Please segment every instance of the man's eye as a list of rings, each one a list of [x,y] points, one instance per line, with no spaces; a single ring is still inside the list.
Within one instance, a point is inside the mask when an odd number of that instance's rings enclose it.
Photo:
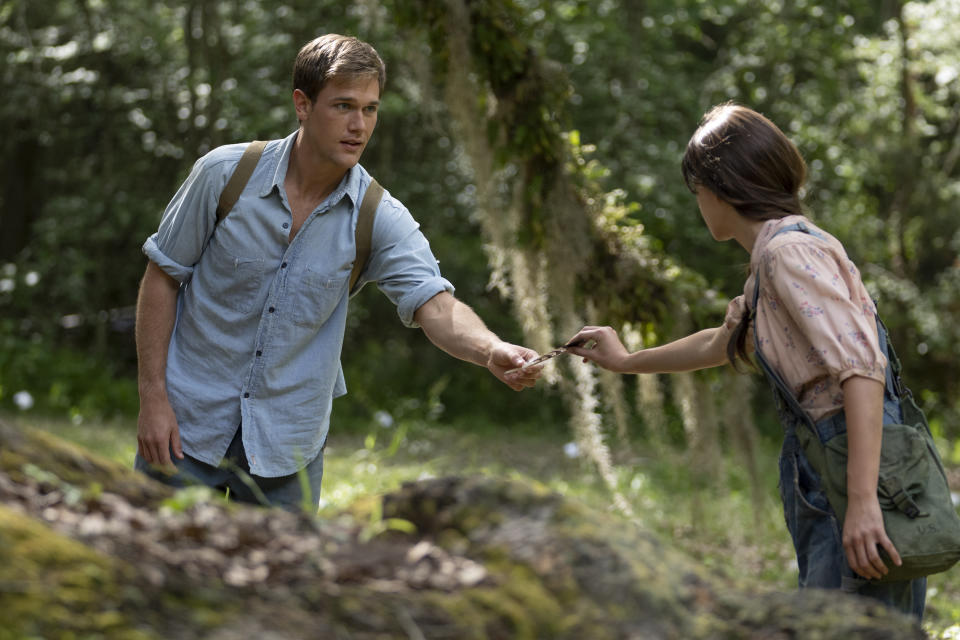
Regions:
[[[366,107],[365,108],[365,112],[369,114],[373,114],[377,113],[379,107],[375,106],[368,106]]]
[[[342,112],[347,111],[350,109],[350,105],[346,103],[339,103],[334,106],[337,110]]]

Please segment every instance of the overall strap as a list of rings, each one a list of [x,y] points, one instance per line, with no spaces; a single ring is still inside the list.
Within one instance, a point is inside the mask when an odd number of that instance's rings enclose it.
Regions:
[[[355,232],[356,255],[349,282],[349,295],[352,296],[360,290],[357,284],[360,275],[365,267],[371,251],[372,243],[372,231],[377,210],[385,189],[373,178],[366,191],[360,206]]]
[[[792,413],[803,420],[819,439],[819,432],[809,414],[803,409],[785,381],[763,356],[755,326],[754,329],[754,338],[755,356],[762,369]],[[881,348],[889,360],[886,375],[886,385],[897,398],[902,400],[909,392],[901,381],[901,364],[889,339],[889,333],[876,311],[874,314]],[[785,232],[800,231],[822,239],[822,235],[810,229],[802,221],[779,230],[773,237]],[[749,310],[752,319],[756,317],[759,299],[759,271],[757,272],[752,306]]]
[[[811,416],[802,408],[797,399],[787,384],[780,375],[763,356],[756,330],[754,327],[754,342],[755,356],[762,370],[777,392],[778,396],[792,415],[803,421],[814,434],[819,436],[819,433]],[[755,317],[755,313],[751,310],[751,314]]]
[[[906,395],[911,394],[910,390],[903,384],[901,376],[902,372],[902,365],[895,351],[890,339],[889,331],[878,315],[876,315],[876,319],[878,326],[878,332],[883,331],[889,370],[890,382],[892,387],[891,391],[899,398],[903,399]]]
[[[267,143],[266,141],[252,141],[247,147],[229,180],[221,193],[218,203],[216,224],[220,223],[231,211],[239,198],[257,165]]]
[[[802,420],[819,440],[819,433],[812,418],[801,406],[798,400],[782,377],[770,364],[763,355],[756,327],[754,322],[753,340],[755,356],[763,371],[768,379],[774,387],[779,397],[793,415]],[[822,239],[822,235],[812,230],[804,222],[798,222],[778,230],[772,237],[788,232],[800,231]],[[755,320],[758,311],[760,270],[755,275],[755,286],[752,305],[748,310],[751,321]]]

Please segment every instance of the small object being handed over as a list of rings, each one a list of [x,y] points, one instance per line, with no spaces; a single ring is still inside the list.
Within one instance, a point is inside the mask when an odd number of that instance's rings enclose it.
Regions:
[[[506,371],[507,374],[527,369],[534,366],[539,365],[557,356],[567,352],[569,347],[581,347],[589,349],[594,346],[595,341],[591,339],[589,340],[580,340],[572,341],[562,346],[541,355],[534,359],[527,362],[520,367]]]

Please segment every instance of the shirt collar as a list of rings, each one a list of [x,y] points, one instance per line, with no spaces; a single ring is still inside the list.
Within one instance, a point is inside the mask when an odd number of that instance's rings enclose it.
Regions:
[[[267,159],[268,167],[263,183],[259,192],[260,197],[267,197],[276,189],[280,190],[287,172],[291,152],[299,130],[297,130],[281,140],[279,145],[274,148]],[[350,198],[354,207],[358,206],[362,187],[365,182],[369,183],[369,179],[365,180],[366,172],[359,163],[350,168],[344,178],[328,199],[332,206],[336,204],[345,196]]]
[[[809,223],[804,216],[798,215],[789,215],[781,218],[768,220],[764,224],[754,243],[753,249],[751,253],[751,263],[757,263],[761,254],[775,234],[782,228],[801,221]]]
[[[268,169],[265,174],[259,193],[260,197],[266,197],[270,195],[274,188],[280,188],[285,177],[293,144],[296,139],[298,131],[294,132],[281,140],[279,145],[273,147],[266,159],[268,163]]]

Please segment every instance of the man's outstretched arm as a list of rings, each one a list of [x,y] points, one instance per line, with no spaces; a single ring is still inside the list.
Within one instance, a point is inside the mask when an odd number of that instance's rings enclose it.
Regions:
[[[140,402],[140,410],[138,420],[138,453],[149,463],[171,468],[170,450],[178,458],[183,458],[177,421],[167,396],[166,385],[167,354],[176,317],[176,309],[179,283],[160,269],[154,262],[150,261],[142,281],[138,297],[136,315],[136,340],[138,360],[138,379]]]
[[[532,387],[540,374],[540,367],[535,367],[508,375],[505,371],[522,366],[527,361],[537,357],[537,353],[530,349],[504,342],[492,332],[469,306],[461,302],[448,292],[441,292],[422,305],[414,314],[414,319],[434,345],[455,357],[485,367],[499,379],[518,392],[526,387]]]

